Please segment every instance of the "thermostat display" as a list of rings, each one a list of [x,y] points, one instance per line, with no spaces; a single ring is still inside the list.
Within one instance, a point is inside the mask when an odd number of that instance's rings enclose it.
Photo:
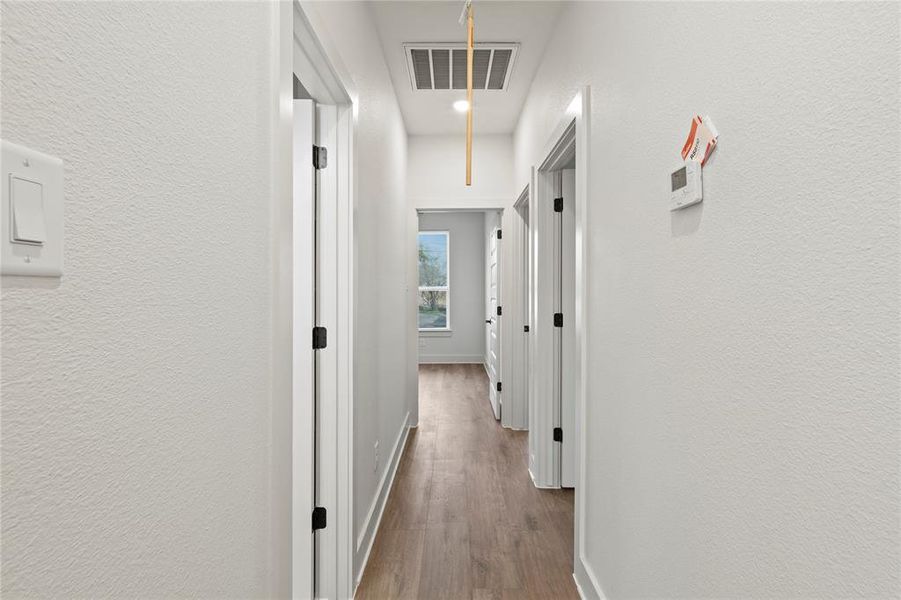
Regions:
[[[674,192],[686,186],[687,180],[686,168],[682,167],[671,174],[672,187],[672,191]]]
[[[682,165],[675,168],[671,173],[671,201],[670,210],[678,210],[702,201],[703,196],[701,166],[697,161],[687,161]]]

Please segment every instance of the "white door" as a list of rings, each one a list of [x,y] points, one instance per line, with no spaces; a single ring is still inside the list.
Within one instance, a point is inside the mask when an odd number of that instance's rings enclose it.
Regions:
[[[486,365],[489,377],[489,390],[491,405],[496,419],[500,419],[502,407],[501,394],[497,389],[500,378],[500,321],[499,306],[500,276],[499,272],[500,242],[498,238],[499,227],[497,223],[491,228],[488,241],[487,276],[487,307],[489,313],[486,318],[487,334],[487,361]]]
[[[575,487],[576,479],[576,456],[577,430],[575,420],[577,394],[575,372],[579,359],[574,326],[575,322],[575,170],[565,168],[562,172],[562,193],[563,201],[561,247],[561,306],[564,316],[561,334],[561,427],[563,431],[561,454],[561,487]]]
[[[292,270],[293,279],[292,429],[292,598],[313,598],[314,580],[314,534],[312,528],[312,516],[315,499],[315,359],[311,341],[315,318],[315,210],[316,178],[311,157],[315,131],[315,106],[312,100],[294,100]]]
[[[532,325],[531,261],[530,208],[528,201],[523,207],[521,213],[524,227],[522,239],[522,269],[521,273],[522,299],[522,311],[521,318],[524,331],[520,389],[523,396],[521,405],[525,418],[521,424],[527,429],[529,424],[530,410],[529,390],[530,390],[529,376],[531,360],[529,339]]]

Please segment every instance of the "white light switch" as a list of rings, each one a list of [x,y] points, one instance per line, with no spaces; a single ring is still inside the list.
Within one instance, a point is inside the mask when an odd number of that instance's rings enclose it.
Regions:
[[[60,159],[3,140],[0,144],[0,186],[2,190],[2,204],[0,208],[0,271],[3,275],[59,277],[62,273],[63,241],[63,163]]]
[[[13,242],[32,244],[43,244],[46,240],[46,228],[44,214],[41,184],[14,176],[11,179],[11,200],[12,206]]]

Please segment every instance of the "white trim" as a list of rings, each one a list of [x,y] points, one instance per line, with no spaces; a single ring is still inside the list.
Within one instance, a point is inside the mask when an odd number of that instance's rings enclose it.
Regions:
[[[418,330],[418,334],[420,338],[432,338],[453,337],[453,330],[449,328],[444,329],[422,329]]]
[[[528,470],[529,474],[534,486],[538,489],[559,489],[559,486],[546,485],[542,484],[537,481],[534,473],[530,467]]]
[[[579,594],[582,599],[589,600],[607,600],[594,574],[585,562],[581,558],[577,558],[574,562],[574,570],[573,577]]]
[[[576,267],[575,254],[576,249],[575,222],[576,217],[575,202],[575,169],[565,168],[559,172],[561,185],[559,197],[563,197],[563,212],[559,214],[559,222],[557,230],[563,236],[559,245],[560,259],[556,265],[558,269],[557,278],[562,284],[559,291],[559,311],[564,314],[564,328],[557,328],[559,343],[558,364],[562,366],[560,380],[559,423],[564,432],[561,448],[560,482],[563,487],[574,488],[576,483],[576,456],[578,445],[578,435],[575,418],[578,393],[577,387],[581,372],[580,358],[575,327],[575,271]],[[575,142],[571,146],[575,151]],[[565,432],[573,432],[568,436]]]
[[[339,321],[344,323],[343,327],[339,326],[333,337],[337,348],[337,433],[335,444],[337,451],[337,504],[335,512],[338,541],[337,554],[338,599],[351,598],[353,593],[353,458],[354,454],[353,401],[353,380],[354,284],[354,128],[353,105],[345,104],[338,107],[338,139],[337,164],[339,168],[337,207],[338,214],[337,251],[337,312]]]
[[[589,248],[587,231],[589,206],[590,88],[585,86],[574,96],[549,139],[544,151],[540,156],[545,157],[538,168],[533,167],[531,175],[533,195],[530,199],[530,222],[533,238],[533,252],[538,304],[533,306],[535,319],[532,330],[537,334],[529,338],[533,359],[530,415],[542,420],[530,420],[530,472],[536,485],[559,486],[559,451],[550,439],[553,410],[537,402],[537,398],[552,397],[550,369],[540,367],[553,364],[548,354],[552,349],[548,303],[553,299],[548,297],[551,252],[540,252],[537,247],[542,245],[542,236],[551,220],[547,203],[554,197],[553,174],[548,170],[561,169],[572,157],[570,148],[574,148],[576,166],[575,301],[574,329],[578,351],[576,425],[578,438],[574,522],[574,564],[581,565],[576,577],[583,593],[591,593],[587,581],[602,599],[601,589],[591,571],[585,556],[586,465],[585,460],[587,432],[585,420],[587,397],[586,377],[589,355],[588,342],[585,332],[586,311],[589,304]],[[538,444],[532,445],[533,436]]]
[[[469,212],[498,211],[503,211],[509,206],[509,199],[499,198],[481,198],[468,199],[466,205],[453,208],[447,208],[447,199],[441,198],[419,197],[421,198],[412,198],[408,201],[417,213],[446,213]]]
[[[558,172],[575,156],[577,161],[576,178],[576,270],[576,314],[573,323],[579,349],[584,341],[581,335],[581,308],[586,299],[581,296],[578,286],[586,280],[583,272],[580,277],[579,269],[584,267],[584,249],[579,246],[587,243],[582,233],[588,173],[585,165],[579,170],[579,158],[586,154],[587,133],[579,127],[583,96],[587,95],[587,88],[573,99],[545,146],[540,165],[532,168],[532,187],[534,193],[530,200],[530,231],[532,238],[533,274],[534,278],[532,335],[529,340],[532,359],[530,397],[530,456],[535,458],[531,465],[537,482],[542,486],[559,487],[561,483],[561,447],[551,439],[553,428],[560,425],[559,374],[554,367],[560,344],[559,333],[552,325],[552,316],[555,311],[554,281],[559,243],[555,241],[558,227],[554,224],[553,199],[559,195],[560,176]],[[583,394],[579,374],[585,370],[576,364],[576,388]],[[586,137],[580,148],[579,132]],[[579,351],[581,365],[585,359],[584,352]],[[579,413],[577,408],[576,422],[579,423]]]
[[[478,354],[472,355],[423,355],[421,354],[419,358],[419,364],[484,364],[484,357]]]
[[[529,443],[531,455],[534,459],[530,466],[537,484],[542,487],[559,487],[559,448],[552,438],[553,428],[557,426],[556,407],[558,396],[555,384],[556,371],[554,367],[556,336],[553,320],[555,309],[554,279],[555,265],[555,230],[553,202],[556,193],[552,174],[541,174],[533,166],[532,173],[534,195],[530,200],[530,231],[532,238],[532,261],[533,275],[532,304],[533,316],[529,339],[531,360],[530,405],[530,428]]]
[[[587,375],[590,356],[589,352],[586,322],[587,311],[589,307],[589,272],[590,256],[588,239],[589,215],[589,198],[590,106],[590,88],[586,85],[570,104],[576,114],[576,193],[575,314],[576,347],[579,353],[579,375],[576,389],[578,390],[576,420],[579,438],[577,448],[577,479],[575,495],[574,528],[575,561],[583,566],[599,596],[603,597],[602,590],[586,559],[585,552],[585,521],[584,512],[586,504],[586,442],[588,435],[585,419],[587,403]]]
[[[399,465],[411,427],[409,425],[410,413],[408,412],[405,417],[403,423],[392,450],[391,459],[380,481],[378,489],[368,512],[355,546],[355,555],[363,558],[358,562],[359,567],[354,576],[354,592],[358,586],[367,564],[389,495],[394,483]],[[365,552],[361,551],[365,546]]]
[[[319,577],[318,587],[330,597],[351,598],[354,590],[353,567],[354,552],[353,511],[353,278],[354,122],[355,86],[333,45],[326,36],[315,9],[308,13],[297,0],[278,3],[280,30],[291,48],[283,47],[282,77],[286,77],[287,99],[282,93],[278,100],[283,111],[292,107],[294,74],[298,77],[315,101],[329,113],[334,129],[328,132],[329,162],[324,190],[326,196],[320,194],[320,205],[328,209],[319,230],[323,241],[329,245],[320,254],[328,264],[322,266],[321,318],[327,320],[328,344],[320,373],[320,406],[328,407],[320,423],[327,431],[319,438],[320,472],[331,473],[324,482],[330,490],[323,496],[335,506],[328,506],[330,534],[319,539],[327,545],[317,556],[319,574],[327,573],[329,581]],[[275,253],[279,256],[291,248],[291,239],[282,232],[283,209],[274,213]],[[275,336],[285,327],[284,315],[273,313]],[[273,431],[291,417],[273,412]],[[284,344],[275,344],[274,362],[280,372],[283,359],[279,352]],[[291,516],[308,526],[310,515],[306,513]],[[274,563],[286,561],[290,568],[290,549],[288,545],[285,558],[279,557]],[[304,331],[302,343],[309,347],[309,333]],[[284,526],[273,519],[272,527]],[[274,444],[279,443],[279,436],[274,436]],[[287,117],[281,116],[282,128]],[[290,152],[286,163],[292,164]],[[282,158],[280,149],[274,155]],[[287,267],[278,265],[281,272]],[[276,385],[280,377],[276,372]]]
[[[315,27],[310,17],[297,0],[293,0],[293,70],[313,99],[322,104],[350,104],[352,97],[347,84],[349,78],[339,76],[333,60],[335,53],[327,53],[318,33],[325,28]]]

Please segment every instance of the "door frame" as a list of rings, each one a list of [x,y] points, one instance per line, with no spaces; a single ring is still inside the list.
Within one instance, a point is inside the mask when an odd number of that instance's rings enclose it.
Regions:
[[[523,213],[530,210],[530,185],[526,185],[513,204],[511,224],[509,235],[509,267],[514,274],[513,284],[507,297],[511,315],[509,336],[511,340],[510,349],[510,382],[511,400],[504,425],[515,430],[528,430],[530,423],[530,407],[529,398],[531,377],[528,362],[530,353],[529,342],[531,335],[525,331],[525,326],[531,328],[533,321],[529,303],[528,288],[531,277],[530,260],[526,260],[531,251],[531,235]]]
[[[577,369],[576,378],[565,377],[564,365],[575,364],[579,367],[578,350],[575,341],[577,330],[566,322],[566,315],[570,315],[570,321],[574,319],[575,297],[575,244],[566,243],[567,239],[575,240],[575,169],[563,169],[556,172],[559,177],[560,184],[558,197],[563,197],[563,210],[559,215],[558,231],[560,236],[557,278],[560,285],[558,300],[560,304],[560,310],[564,315],[564,327],[557,329],[559,358],[557,362],[560,366],[559,393],[559,421],[564,433],[560,459],[560,479],[561,487],[575,487],[578,434],[575,427],[575,417],[577,398],[576,388],[581,367]],[[566,431],[577,432],[574,440],[567,440]],[[568,396],[572,397],[571,403],[566,400]]]
[[[458,211],[465,212],[494,210],[501,212],[501,228],[505,237],[513,228],[514,212],[513,208],[512,195],[508,197],[473,199],[448,207],[446,199],[425,197],[408,199],[408,207],[410,218],[416,219],[421,212],[449,212]],[[509,290],[515,290],[514,272],[510,265],[512,249],[510,244],[503,244],[501,248],[501,290],[504,313],[506,314],[510,300]],[[515,341],[511,336],[512,327],[502,327],[500,337],[501,373],[512,373],[513,369],[511,348]],[[508,392],[504,387],[504,406],[510,406],[520,402],[525,406],[524,400],[513,396],[513,392]],[[501,416],[501,425],[506,428],[518,429],[507,418],[514,411],[506,411]],[[412,305],[409,318],[411,323],[416,324],[416,306]],[[416,399],[414,410],[416,417],[413,423],[418,423],[418,390],[413,395]],[[415,239],[411,240],[410,256],[414,257],[416,252]],[[416,358],[418,366],[418,352]]]
[[[585,457],[587,394],[586,377],[589,355],[586,314],[589,303],[589,266],[590,256],[588,234],[589,212],[590,89],[585,85],[570,101],[540,154],[541,163],[532,167],[530,181],[530,228],[533,277],[533,325],[529,343],[532,360],[530,394],[530,472],[537,487],[560,488],[560,473],[559,448],[552,438],[556,408],[548,400],[553,398],[553,250],[550,245],[553,239],[553,200],[555,196],[555,171],[560,169],[575,155],[576,172],[575,195],[575,302],[574,327],[578,359],[575,367],[577,455],[574,524],[574,577],[581,590],[600,589],[593,575],[586,569],[584,541],[585,471]]]
[[[554,210],[554,200],[560,193],[559,171],[577,152],[577,123],[574,115],[565,115],[552,136],[540,165],[532,168],[533,194],[530,216],[530,232],[532,237],[533,283],[531,294],[534,321],[529,341],[532,359],[530,399],[532,403],[531,412],[529,471],[537,488],[559,488],[561,484],[560,464],[561,448],[553,439],[553,428],[560,426],[559,379],[560,374],[555,367],[559,351],[559,339],[552,318],[557,309],[556,293],[559,253],[559,227]],[[577,316],[574,322],[576,329],[580,326]],[[577,165],[577,179],[581,176]],[[576,365],[578,371],[582,365]]]
[[[504,232],[514,211],[493,200],[483,201],[449,208],[440,202],[414,202],[410,209],[416,224],[415,229],[419,231],[419,218],[421,214],[466,212],[486,212],[495,211],[499,213],[499,228]],[[506,302],[509,297],[505,291],[516,287],[511,280],[513,271],[509,267],[510,256],[507,244],[500,244],[499,249],[500,279],[498,290],[498,300],[504,308],[503,313],[507,314]],[[501,322],[499,337],[501,361],[499,367],[499,376],[512,371],[510,355],[510,348],[514,342],[509,336],[510,328],[505,328]],[[419,365],[418,339],[419,334],[416,310],[410,315],[417,340],[415,358],[417,369]],[[417,416],[415,422],[418,424],[419,396],[418,389],[415,398],[415,412]],[[506,394],[505,406],[508,401],[512,403],[511,394],[505,390],[501,394]],[[411,256],[415,256],[418,248],[414,243],[410,250]],[[501,421],[502,426],[508,427],[503,414]],[[418,291],[418,269],[416,269],[416,287]],[[485,265],[487,270],[487,244]],[[487,289],[485,297],[487,309]],[[487,357],[487,346],[484,358]]]
[[[294,78],[295,74],[322,110],[317,110],[318,142],[328,146],[328,167],[320,173],[319,247],[335,250],[319,251],[319,324],[327,328],[328,346],[319,353],[319,426],[331,434],[321,435],[317,456],[319,472],[328,475],[320,482],[321,500],[328,503],[328,536],[321,536],[316,568],[320,596],[351,599],[353,595],[353,297],[354,241],[353,234],[354,175],[354,125],[355,87],[347,72],[342,70],[333,46],[318,34],[325,31],[314,12],[307,14],[297,0],[275,3],[272,13],[273,97],[278,106],[273,116],[271,225],[272,229],[272,332],[271,479],[270,530],[273,539],[270,560],[275,578],[272,595],[311,598],[314,591],[294,578],[300,572],[292,559],[292,548],[298,536],[311,534],[311,516],[303,506],[295,506],[292,484],[294,464],[313,463],[314,457],[293,449],[292,347],[297,336],[302,344],[310,342],[311,332],[292,330],[293,285],[293,120]]]

